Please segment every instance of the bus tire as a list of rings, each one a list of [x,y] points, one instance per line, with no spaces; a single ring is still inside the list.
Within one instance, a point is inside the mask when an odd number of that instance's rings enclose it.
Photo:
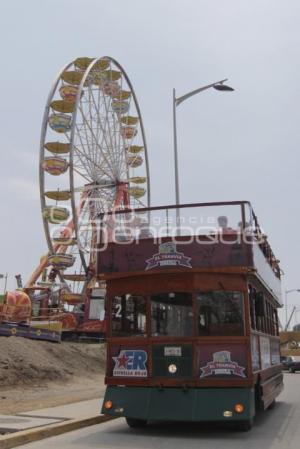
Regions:
[[[242,431],[246,432],[251,430],[253,425],[253,419],[247,419],[249,420],[240,421],[238,424],[238,429]]]
[[[147,421],[145,420],[133,418],[125,417],[128,426],[132,428],[138,428],[145,427],[147,425]]]
[[[274,399],[268,407],[267,409],[270,410],[274,408],[276,404],[276,400]]]
[[[255,386],[255,409],[256,411],[261,410],[263,410],[262,397],[261,388],[259,383],[258,382]]]

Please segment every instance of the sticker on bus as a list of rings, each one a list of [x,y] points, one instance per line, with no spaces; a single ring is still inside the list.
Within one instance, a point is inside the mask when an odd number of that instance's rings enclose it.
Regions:
[[[206,366],[200,368],[201,373],[200,374],[200,378],[202,378],[214,375],[234,375],[240,377],[246,377],[245,372],[245,367],[240,366],[237,362],[231,360],[231,351],[220,351],[213,353],[213,360],[207,363]]]
[[[145,270],[149,270],[157,267],[172,266],[180,266],[188,268],[192,268],[191,262],[191,258],[185,256],[183,252],[178,252],[176,248],[176,244],[172,242],[166,242],[159,245],[159,252],[155,254],[149,259],[146,260],[147,265]]]
[[[113,376],[120,377],[147,377],[148,374],[146,365],[147,359],[147,352],[143,350],[126,350],[120,350],[118,357],[112,357],[115,363],[113,371]]]

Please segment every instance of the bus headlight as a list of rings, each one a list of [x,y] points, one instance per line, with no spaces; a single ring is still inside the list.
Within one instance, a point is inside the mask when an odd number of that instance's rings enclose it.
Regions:
[[[168,367],[168,369],[169,373],[174,374],[177,372],[177,366],[174,364],[170,364]]]

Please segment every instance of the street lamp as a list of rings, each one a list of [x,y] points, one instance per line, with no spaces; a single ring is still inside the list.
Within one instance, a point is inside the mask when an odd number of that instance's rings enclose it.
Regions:
[[[286,323],[285,327],[285,331],[287,331],[288,326],[289,322],[288,324],[288,319],[287,302],[287,296],[289,293],[296,292],[300,292],[300,289],[291,289],[289,290],[285,290],[285,323]]]
[[[174,147],[174,154],[175,176],[175,191],[176,205],[180,204],[179,185],[178,160],[177,137],[176,114],[176,107],[180,105],[184,101],[189,98],[203,91],[208,89],[213,88],[219,91],[232,91],[235,89],[223,83],[227,81],[226,79],[220,81],[201,87],[186,94],[180,97],[176,98],[176,92],[174,87],[173,90],[173,125]],[[176,209],[176,220],[178,226],[179,220],[179,211],[180,210]]]
[[[0,279],[5,279],[4,290],[4,295],[6,291],[7,283],[8,273],[4,274],[0,274]]]

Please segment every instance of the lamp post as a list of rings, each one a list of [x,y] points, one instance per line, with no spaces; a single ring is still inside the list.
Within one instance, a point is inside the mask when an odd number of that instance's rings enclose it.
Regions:
[[[300,289],[291,289],[289,290],[285,290],[285,324],[285,331],[289,330],[288,329],[288,323],[289,325],[288,318],[287,301],[287,297],[289,293],[296,292],[300,292]]]
[[[180,105],[184,101],[193,96],[199,93],[208,89],[213,88],[220,91],[233,91],[234,89],[230,86],[223,84],[228,80],[226,79],[201,87],[195,90],[191,91],[184,95],[180,97],[176,98],[176,92],[174,87],[173,90],[173,127],[174,149],[174,154],[175,176],[175,193],[176,205],[180,204],[179,182],[178,161],[177,133],[176,114],[176,107]],[[178,227],[179,221],[179,209],[176,209],[176,221]]]
[[[296,308],[294,315],[295,317],[295,325],[298,326],[298,314],[300,310],[299,308]]]
[[[7,283],[8,273],[4,274],[0,274],[0,279],[5,279],[4,290],[4,295],[6,291]]]

